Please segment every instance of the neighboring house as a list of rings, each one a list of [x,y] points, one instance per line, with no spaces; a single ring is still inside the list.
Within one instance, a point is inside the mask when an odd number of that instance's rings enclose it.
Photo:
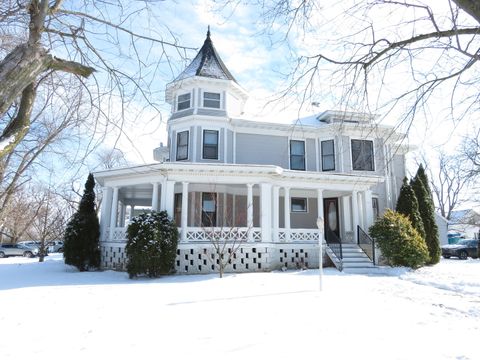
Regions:
[[[457,232],[464,234],[465,238],[473,239],[479,237],[480,225],[480,214],[476,211],[472,209],[467,209],[461,210],[452,211],[449,222],[449,230]]]
[[[206,230],[221,234],[232,228],[244,242],[229,270],[244,271],[263,271],[285,267],[318,267],[319,233],[317,218],[322,218],[328,246],[326,252],[338,267],[373,266],[356,244],[360,237],[362,245],[367,239],[364,233],[385,208],[394,208],[405,171],[405,148],[400,143],[402,135],[394,132],[394,128],[376,124],[372,115],[351,112],[327,111],[303,119],[293,119],[288,123],[278,123],[275,118],[264,120],[244,117],[243,113],[248,94],[236,81],[216,52],[208,32],[204,44],[189,66],[166,88],[166,100],[173,107],[168,123],[168,145],[153,150],[157,163],[95,172],[96,181],[104,188],[101,215],[101,239],[102,267],[107,268],[124,268],[125,229],[130,215],[141,207],[167,211],[179,225],[180,237],[176,267],[178,273],[203,273],[212,271],[213,266],[206,260],[209,247]]]
[[[436,213],[435,214],[435,221],[437,225],[438,229],[439,241],[441,246],[443,245],[447,245],[449,244],[448,237],[448,220],[442,216]]]

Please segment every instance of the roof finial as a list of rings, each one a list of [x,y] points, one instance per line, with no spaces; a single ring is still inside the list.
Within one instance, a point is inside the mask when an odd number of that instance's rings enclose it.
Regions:
[[[210,25],[208,25],[207,35],[207,39],[210,39]]]

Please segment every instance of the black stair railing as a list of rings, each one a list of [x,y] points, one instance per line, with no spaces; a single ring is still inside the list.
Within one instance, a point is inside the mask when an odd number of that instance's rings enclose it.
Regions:
[[[341,240],[331,229],[327,229],[326,232],[326,242],[329,247],[340,260],[343,259],[342,245]]]
[[[357,243],[359,246],[367,255],[374,264],[375,264],[375,242],[361,227],[357,225]]]

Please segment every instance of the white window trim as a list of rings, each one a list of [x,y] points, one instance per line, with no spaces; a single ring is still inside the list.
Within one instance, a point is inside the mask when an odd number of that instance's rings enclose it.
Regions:
[[[176,112],[179,112],[191,109],[192,107],[193,109],[193,95],[192,91],[188,91],[190,92],[186,92],[177,94],[176,98],[176,102],[175,106],[176,108]],[[179,97],[187,94],[191,95],[190,96],[190,106],[187,108],[179,110],[178,108],[179,102]]]
[[[176,130],[175,131],[175,137],[176,135],[175,142],[175,161],[189,161],[190,159],[190,154],[191,142],[190,144],[191,139],[191,135],[190,128],[182,128],[184,129]],[[187,159],[181,160],[177,160],[178,142],[178,134],[185,131],[188,132],[187,154]]]
[[[202,89],[201,92],[201,100],[198,107],[203,109],[218,110],[223,110],[224,108],[223,109],[224,98],[223,91],[219,91],[207,90]],[[207,107],[204,106],[204,93],[212,93],[219,94],[220,96],[219,102],[220,107],[219,108]]]
[[[201,160],[214,161],[221,161],[220,156],[221,150],[220,146],[221,132],[222,128],[216,127],[218,128],[212,127],[201,127],[201,145],[200,149],[201,153]],[[204,158],[204,153],[203,149],[204,143],[204,131],[217,131],[218,135],[218,138],[217,159],[214,159]]]
[[[297,138],[293,138],[289,137],[288,140],[288,170],[299,171],[307,171],[307,166],[308,162],[307,155],[307,139]],[[303,170],[295,170],[291,169],[291,141],[303,141],[304,143],[304,157],[305,169]]]
[[[309,205],[308,198],[306,197],[290,196],[290,212],[292,213],[296,213],[305,214],[309,212]],[[305,206],[306,204],[305,210],[293,210],[293,205],[292,207],[293,202],[292,199],[304,199],[305,201]]]
[[[350,157],[351,163],[350,161],[351,170],[357,172],[371,173],[375,173],[376,171],[376,159],[375,142],[373,138],[357,138],[349,137],[349,145],[348,143]],[[373,162],[373,170],[354,170],[353,167],[353,161],[352,144],[352,140],[366,141],[370,141],[372,142]]]

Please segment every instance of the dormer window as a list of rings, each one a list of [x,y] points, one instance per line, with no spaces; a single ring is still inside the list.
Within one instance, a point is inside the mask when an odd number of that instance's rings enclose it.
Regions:
[[[203,92],[203,107],[207,108],[211,108],[220,109],[220,93],[207,92]]]
[[[177,108],[177,112],[178,111],[190,108],[191,107],[190,102],[191,104],[191,95],[190,93],[186,93],[178,96]]]

